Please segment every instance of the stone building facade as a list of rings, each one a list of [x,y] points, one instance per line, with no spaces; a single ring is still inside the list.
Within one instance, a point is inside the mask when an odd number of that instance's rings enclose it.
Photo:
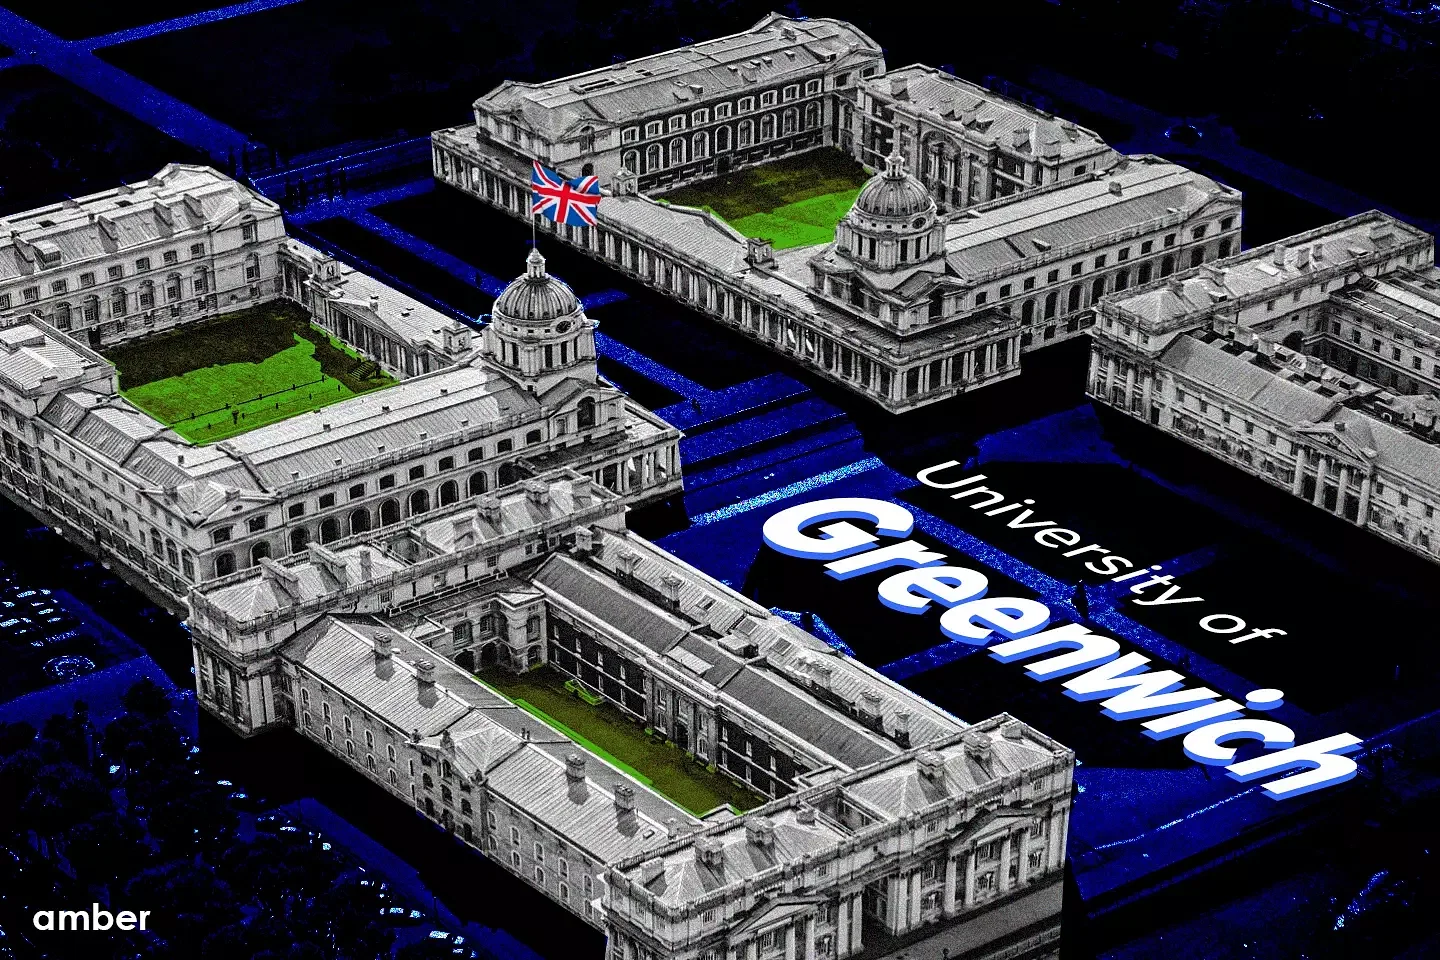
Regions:
[[[1055,956],[1074,754],[1024,724],[1003,716],[971,727],[626,530],[623,500],[574,471],[560,469],[445,508],[402,528],[368,531],[196,587],[189,598],[199,703],[241,734],[293,728],[382,788],[607,934],[614,960],[881,957],[900,946],[968,935],[979,956]],[[695,758],[775,799],[753,811],[689,811],[500,696],[468,671],[484,666],[509,670],[558,669]]]
[[[633,174],[642,190],[661,189],[718,175],[819,146],[835,146],[848,152],[856,88],[863,79],[884,70],[883,54],[874,41],[849,24],[827,19],[797,19],[771,14],[746,31],[540,84],[508,81],[475,102],[472,135],[487,145],[487,152],[501,150],[538,161],[571,177],[594,175],[609,185],[623,169]]]
[[[882,168],[888,157],[898,153],[945,208],[956,210],[1103,170],[1119,159],[1119,155],[1091,130],[1001,96],[936,68],[918,64],[865,78],[860,85],[855,113],[855,156],[869,167]]]
[[[62,533],[101,557],[172,609],[181,609],[190,586],[371,528],[403,525],[437,507],[473,498],[543,470],[573,466],[632,503],[670,496],[681,490],[678,432],[603,380],[596,372],[593,325],[568,287],[547,274],[538,253],[500,301],[478,347],[470,328],[288,237],[272,241],[267,231],[280,226],[279,214],[254,229],[267,247],[263,300],[295,298],[322,324],[402,379],[397,384],[203,446],[189,441],[120,397],[115,368],[91,346],[92,329],[56,327],[58,303],[40,304],[29,314],[11,310],[0,333],[0,490]],[[248,191],[231,181],[229,200],[213,202],[224,230],[243,230],[233,192]],[[184,183],[220,176],[198,168],[168,168],[156,179]],[[135,259],[135,251],[125,246],[109,254],[122,267]],[[137,250],[152,251],[152,240],[136,229]],[[106,193],[95,203],[107,210],[117,195]],[[99,273],[108,261],[85,261]]]
[[[441,182],[529,221],[531,163],[537,160],[569,177],[593,173],[607,190],[594,227],[557,226],[540,217],[538,227],[892,412],[909,411],[1020,374],[1022,354],[1081,334],[1090,325],[1094,301],[1106,293],[1239,250],[1241,220],[1239,192],[1152,156],[1122,158],[1091,132],[921,65],[887,74],[876,44],[847,23],[768,16],[747,32],[543,84],[507,83],[475,103],[476,122],[432,134],[434,176]],[[835,147],[883,169],[864,187],[831,244],[775,251],[763,240],[748,239],[709,212],[662,202],[646,194],[802,150]],[[703,113],[712,138],[735,127],[747,100],[779,115],[755,128],[777,138],[728,158],[713,153],[696,165],[685,138]],[[794,111],[802,136],[787,138],[786,110]],[[774,74],[775,96],[767,107],[761,90]],[[807,135],[811,104],[821,130]]]
[[[0,326],[31,314],[93,347],[107,346],[276,297],[279,292],[279,252],[286,233],[278,205],[211,168],[172,163],[146,181],[0,218]]]
[[[1089,375],[1090,396],[1429,560],[1440,560],[1440,536],[1435,517],[1440,501],[1440,406],[1434,392],[1440,372],[1440,271],[1435,270],[1433,237],[1387,215],[1372,211],[1103,299],[1094,333]]]

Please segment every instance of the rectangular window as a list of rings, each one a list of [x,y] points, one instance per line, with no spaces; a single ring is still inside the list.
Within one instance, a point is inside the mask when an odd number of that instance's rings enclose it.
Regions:
[[[788,85],[783,90],[783,99],[786,101],[790,101],[796,99],[799,94],[799,89],[798,85]]]
[[[95,276],[93,272],[85,272],[80,275],[80,283],[82,287],[93,287],[95,284]]]
[[[190,246],[190,256],[193,258],[203,257],[205,250],[203,243],[195,243]]]
[[[319,507],[322,509],[328,509],[334,507],[336,500],[336,495],[333,493],[328,493],[319,497]]]
[[[107,277],[111,280],[117,280],[123,278],[123,266],[119,265],[112,265],[107,270]]]
[[[135,264],[136,272],[144,272],[151,269],[150,259],[148,257],[138,258]]]
[[[744,113],[753,111],[754,107],[754,97],[746,97],[739,100],[738,107],[739,112]]]
[[[417,465],[410,468],[408,472],[408,479],[412,481],[424,478],[426,470],[424,465]]]
[[[253,533],[264,530],[267,526],[267,518],[264,514],[259,516],[251,517],[248,521],[248,530]]]
[[[365,494],[365,485],[362,483],[351,486],[348,492],[348,495],[351,500],[357,499],[363,497]]]
[[[715,105],[714,110],[716,119],[724,119],[730,117],[731,113],[731,105],[727,103],[724,103]]]
[[[622,130],[621,143],[631,143],[636,142],[639,138],[639,128],[635,127],[632,127]]]
[[[395,475],[391,474],[380,477],[379,488],[382,490],[387,490],[393,488],[396,483]]]

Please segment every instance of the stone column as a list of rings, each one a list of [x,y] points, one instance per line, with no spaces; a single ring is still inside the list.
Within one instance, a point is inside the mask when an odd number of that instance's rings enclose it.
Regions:
[[[909,909],[906,925],[908,929],[916,927],[920,924],[922,898],[921,891],[922,883],[920,870],[913,870],[906,876],[907,898]]]
[[[805,931],[803,960],[816,960],[816,936],[817,916],[812,916],[804,921]]]
[[[948,853],[945,861],[944,885],[942,897],[942,909],[945,916],[952,916],[956,909],[956,901],[955,890],[957,874],[957,862],[953,853]]]
[[[986,345],[984,357],[984,368],[987,373],[996,371],[997,365],[996,361],[998,350],[997,344],[993,342]]]
[[[1311,500],[1312,504],[1318,507],[1323,506],[1323,494],[1325,481],[1329,473],[1330,458],[1322,455],[1317,466],[1315,490]]]
[[[796,923],[794,922],[784,928],[784,935],[785,941],[784,952],[785,960],[797,960],[796,954],[797,938]]]
[[[1298,497],[1302,495],[1303,487],[1303,481],[1305,470],[1305,452],[1304,448],[1297,445],[1295,455],[1295,473],[1292,483],[1292,487],[1291,491],[1293,495]]]
[[[1144,378],[1143,385],[1143,392],[1142,413],[1147,421],[1150,416],[1150,411],[1152,407],[1153,399],[1155,377],[1153,372],[1147,372]]]
[[[998,889],[1002,894],[1010,889],[1009,869],[1012,835],[1007,831],[1002,840],[999,863]]]
[[[964,887],[962,891],[961,902],[962,906],[970,906],[973,902],[974,878],[974,871],[976,855],[975,846],[972,842],[965,856],[966,860],[964,875]]]
[[[1027,829],[1016,836],[1020,854],[1019,859],[1017,885],[1023,887],[1028,881],[1029,830]]]
[[[1361,478],[1358,515],[1357,522],[1362,527],[1368,523],[1368,510],[1372,486],[1372,479],[1368,473]]]
[[[1137,370],[1134,364],[1127,364],[1125,379],[1125,401],[1123,409],[1129,412],[1132,408],[1137,376]]]
[[[856,894],[851,897],[850,924],[850,946],[852,953],[857,953],[863,950],[863,905],[861,899],[862,894]]]
[[[836,930],[836,938],[837,956],[842,958],[848,955],[850,946],[850,924],[851,898],[843,895],[839,900],[838,906]]]

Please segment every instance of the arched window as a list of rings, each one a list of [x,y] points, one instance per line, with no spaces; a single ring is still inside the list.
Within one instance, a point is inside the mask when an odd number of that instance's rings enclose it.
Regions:
[[[500,466],[497,477],[497,486],[502,487],[518,482],[521,478],[519,471],[513,463],[508,462]]]
[[[622,160],[622,167],[627,170],[633,173],[639,173],[639,153],[635,150],[629,150],[624,153]]]
[[[1082,288],[1080,284],[1076,284],[1070,288],[1068,295],[1067,306],[1067,312],[1073,312],[1081,308]]]
[[[577,424],[580,429],[593,428],[596,424],[596,403],[593,398],[585,397],[580,400],[577,411]]]
[[[1190,267],[1199,267],[1204,261],[1205,251],[1203,245],[1192,248],[1190,256]]]
[[[94,296],[90,296],[83,301],[81,311],[82,319],[83,323],[88,325],[96,323],[98,319],[99,307],[99,302],[98,298]]]
[[[181,298],[181,280],[179,274],[170,274],[165,281],[164,289],[167,303],[173,303],[177,301]],[[251,268],[247,263],[246,270],[247,278],[250,274]],[[255,271],[258,277],[258,262]]]
[[[427,490],[422,489],[414,491],[410,496],[408,504],[409,508],[409,513],[413,516],[427,512],[430,508],[430,496]]]
[[[209,289],[208,271],[206,267],[202,266],[197,266],[194,271],[193,286],[194,292],[198,295],[202,295],[207,293]]]
[[[819,117],[819,105],[813,102],[805,106],[805,117],[804,126],[808,129],[812,129],[819,126],[820,122]]]
[[[380,510],[380,522],[381,526],[386,526],[399,522],[400,518],[400,509],[399,504],[394,498],[385,500],[381,505]]]
[[[582,150],[593,153],[595,149],[595,132],[592,126],[587,125],[581,128],[580,137]],[[582,175],[588,176],[592,174],[587,173]]]
[[[333,517],[327,517],[322,521],[320,529],[320,538],[322,543],[329,543],[340,538],[341,534],[339,521]]]
[[[645,172],[651,172],[663,168],[663,151],[659,144],[652,144],[646,147],[645,162]]]
[[[139,285],[137,297],[137,308],[143,310],[148,310],[154,307],[154,285],[152,281],[146,280]]]
[[[111,294],[111,316],[123,316],[127,313],[128,303],[128,292],[123,288],[117,288]]]
[[[727,126],[722,126],[715,130],[715,148],[716,152],[724,152],[730,150],[730,128]]]
[[[1092,285],[1091,300],[1092,304],[1096,302],[1106,294],[1106,278],[1102,276],[1095,279]]]
[[[269,557],[271,552],[269,542],[265,540],[259,540],[251,547],[250,554],[250,566],[258,565],[260,560]]]
[[[488,489],[488,479],[485,472],[480,471],[471,475],[468,482],[468,495],[472,497],[481,495],[486,493]]]
[[[366,757],[366,764],[369,771],[374,773],[376,769],[376,764],[373,755],[367,754]]]
[[[1044,308],[1044,318],[1048,320],[1052,318],[1056,315],[1058,300],[1058,292],[1052,291],[1046,296]]]
[[[794,107],[785,109],[782,115],[782,124],[781,128],[784,135],[790,135],[796,133],[799,117],[798,112]]]
[[[1033,322],[1035,311],[1035,300],[1029,299],[1022,304],[1022,322],[1027,324]]]
[[[1160,276],[1165,277],[1173,273],[1175,267],[1173,255],[1166,255],[1161,262]]]
[[[392,787],[398,787],[398,777],[395,771],[393,769],[389,771],[389,781]]]
[[[703,159],[709,156],[708,134],[702,131],[692,135],[691,155],[693,159]]]
[[[459,488],[457,483],[453,480],[448,480],[441,485],[439,493],[439,499],[442,506],[457,502],[459,498]]]
[[[371,525],[371,519],[368,510],[360,508],[351,512],[349,519],[349,527],[351,535],[365,532],[369,530]]]
[[[65,331],[71,329],[71,308],[68,302],[62,302],[56,305],[54,317],[57,330]]]
[[[593,163],[587,163],[582,166],[581,173],[581,177],[589,177],[594,175],[594,167]]]
[[[944,290],[935,290],[930,294],[928,304],[928,315],[930,319],[939,319],[943,317],[944,307]]]
[[[772,113],[761,118],[760,127],[759,140],[762,142],[774,139],[775,135],[775,118]]]
[[[298,527],[291,530],[290,535],[290,552],[293,554],[305,551],[310,538],[309,531],[303,527]]]
[[[754,140],[754,132],[753,121],[747,119],[740,122],[738,127],[737,144],[738,148],[745,148],[751,146]]]
[[[683,165],[686,161],[685,152],[685,143],[682,138],[676,137],[669,142],[669,166],[674,167]]]
[[[222,577],[235,573],[236,565],[234,554],[228,551],[217,554],[214,561],[215,565],[215,576]]]

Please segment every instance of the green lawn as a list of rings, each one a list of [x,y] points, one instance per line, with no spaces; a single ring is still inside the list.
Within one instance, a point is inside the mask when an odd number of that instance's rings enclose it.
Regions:
[[[745,236],[769,239],[776,249],[823,244],[833,241],[835,226],[850,208],[867,178],[864,168],[847,155],[831,150],[819,150],[771,162],[678,190],[662,198],[671,203],[702,208],[720,217]]]
[[[729,804],[741,812],[763,804],[766,800],[719,773],[711,772],[671,744],[659,743],[620,710],[608,702],[593,706],[565,688],[563,675],[543,667],[518,676],[496,669],[479,674],[480,679],[527,711],[696,815],[703,815],[718,806]]]
[[[309,321],[305,311],[289,302],[273,302],[115,347],[107,356],[119,371],[121,394],[136,406],[170,426],[189,441],[200,443],[213,442],[394,383],[393,379]]]

